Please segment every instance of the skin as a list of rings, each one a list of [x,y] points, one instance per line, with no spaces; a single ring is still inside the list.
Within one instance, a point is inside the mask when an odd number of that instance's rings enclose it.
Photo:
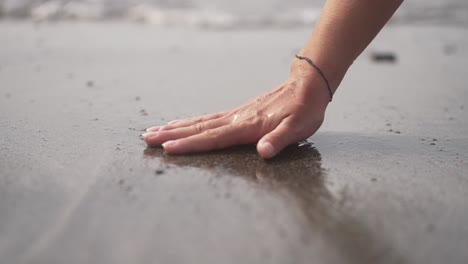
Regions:
[[[181,154],[207,151],[229,147],[235,145],[257,143],[258,154],[266,159],[272,158],[288,145],[307,139],[319,129],[324,120],[325,112],[330,100],[330,96],[324,79],[304,60],[294,59],[288,79],[272,91],[256,98],[235,109],[214,114],[193,118],[173,121],[166,125],[148,128],[143,137],[148,146],[162,146],[168,154]],[[403,0],[328,0],[316,25],[305,46],[299,54],[309,58],[321,69],[330,82],[331,90],[335,92],[350,66],[377,34],[401,4]]]

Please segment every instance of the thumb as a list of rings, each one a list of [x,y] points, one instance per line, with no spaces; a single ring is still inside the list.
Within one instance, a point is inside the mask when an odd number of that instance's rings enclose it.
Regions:
[[[273,157],[290,144],[295,142],[297,138],[296,137],[296,133],[294,133],[293,127],[291,124],[290,119],[286,118],[272,131],[262,137],[259,141],[257,145],[257,151],[263,158],[268,159]]]

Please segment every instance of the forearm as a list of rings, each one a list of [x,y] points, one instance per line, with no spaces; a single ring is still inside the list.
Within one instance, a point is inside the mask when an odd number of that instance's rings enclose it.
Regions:
[[[335,91],[339,85],[346,72],[353,62],[367,46],[390,18],[397,9],[403,0],[328,0],[325,5],[322,13],[309,39],[300,54],[310,58],[320,67],[329,80],[333,91]]]

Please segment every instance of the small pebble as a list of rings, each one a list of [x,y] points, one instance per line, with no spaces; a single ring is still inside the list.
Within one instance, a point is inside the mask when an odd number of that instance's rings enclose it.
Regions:
[[[159,169],[161,170],[156,170],[155,173],[156,175],[160,175],[164,174],[164,170],[163,170]]]
[[[392,52],[374,52],[372,55],[372,59],[374,62],[381,63],[395,63],[397,59],[395,54]]]
[[[429,144],[431,145],[437,145],[433,142],[431,143]]]

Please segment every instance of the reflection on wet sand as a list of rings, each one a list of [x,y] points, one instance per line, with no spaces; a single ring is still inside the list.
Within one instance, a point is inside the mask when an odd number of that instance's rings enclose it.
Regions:
[[[144,158],[156,158],[169,167],[189,167],[207,170],[216,174],[239,176],[257,184],[258,188],[265,188],[276,194],[287,194],[284,198],[294,203],[292,206],[299,206],[308,224],[304,228],[304,234],[302,242],[313,247],[315,240],[324,240],[328,246],[326,256],[332,256],[333,262],[342,263],[372,263],[376,261],[387,263],[402,263],[400,257],[387,245],[383,239],[378,237],[363,225],[342,206],[342,201],[335,199],[326,186],[326,172],[321,166],[321,155],[313,145],[306,141],[290,146],[274,159],[266,160],[259,157],[253,145],[240,146],[217,151],[192,155],[183,155],[179,156],[167,155],[159,148],[147,148],[144,152]],[[315,248],[310,248],[313,252],[318,250]]]

